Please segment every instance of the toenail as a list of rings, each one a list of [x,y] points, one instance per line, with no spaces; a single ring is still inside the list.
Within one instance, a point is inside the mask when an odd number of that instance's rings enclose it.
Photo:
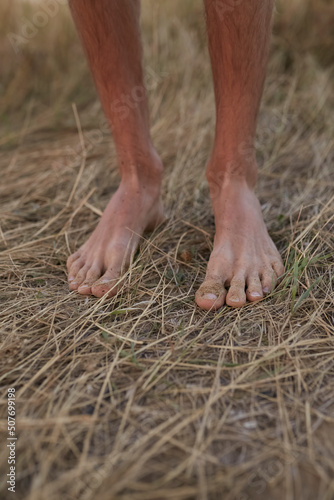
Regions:
[[[251,292],[251,295],[254,297],[261,297],[262,295],[260,293],[256,292]]]
[[[68,281],[73,281],[75,278],[73,276],[69,276],[71,277],[68,277]]]
[[[89,288],[89,285],[85,284],[80,285],[80,288]]]
[[[214,294],[210,293],[207,293],[203,295],[202,298],[206,300],[217,300],[218,297]]]
[[[263,288],[263,292],[266,294],[270,292],[270,289],[268,287],[264,287],[266,288]]]
[[[106,279],[102,280],[95,284],[97,285],[101,285],[105,284],[110,283],[110,280]]]

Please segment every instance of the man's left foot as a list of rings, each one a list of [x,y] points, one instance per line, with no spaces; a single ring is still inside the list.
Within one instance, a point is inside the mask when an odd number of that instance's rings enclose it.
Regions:
[[[226,180],[219,189],[215,196],[211,196],[215,216],[216,230],[214,241],[214,248],[208,264],[205,280],[197,292],[195,299],[198,306],[206,310],[217,310],[225,304],[234,307],[240,307],[245,305],[247,300],[253,302],[261,299],[273,290],[279,278],[284,272],[282,260],[273,242],[269,236],[263,220],[259,202],[253,190],[248,185],[245,180]]]

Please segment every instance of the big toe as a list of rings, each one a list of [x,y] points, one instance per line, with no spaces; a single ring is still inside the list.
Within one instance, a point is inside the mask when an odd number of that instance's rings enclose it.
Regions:
[[[102,277],[91,286],[91,293],[95,296],[99,298],[107,294],[110,297],[115,296],[120,286],[119,273],[116,273],[111,270],[107,270]]]
[[[98,265],[93,265],[87,272],[85,280],[81,283],[77,289],[78,292],[82,295],[91,295],[92,293],[92,287],[94,283],[98,281],[101,276],[101,270]]]
[[[213,278],[206,278],[205,280],[196,293],[195,298],[196,303],[201,309],[208,310],[216,310],[220,308],[224,305],[226,296],[226,291],[221,281]]]

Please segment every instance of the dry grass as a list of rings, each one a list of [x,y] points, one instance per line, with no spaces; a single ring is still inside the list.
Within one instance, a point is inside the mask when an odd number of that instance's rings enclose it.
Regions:
[[[287,275],[277,290],[264,302],[237,310],[225,308],[216,313],[204,313],[194,306],[194,291],[203,278],[214,229],[204,171],[214,132],[214,104],[201,1],[154,0],[145,6],[143,20],[154,140],[166,167],[164,198],[170,217],[165,225],[142,241],[140,252],[128,274],[128,286],[113,300],[86,298],[68,292],[65,270],[66,256],[88,237],[119,178],[115,170],[115,153],[108,134],[102,128],[103,118],[82,53],[65,7],[15,55],[6,34],[20,30],[19,19],[33,15],[32,6],[7,1],[1,5],[1,161],[1,234],[1,431],[6,443],[7,387],[16,387],[17,415],[17,497],[32,500],[106,499],[153,500],[170,499],[334,499],[334,416],[333,191],[334,184],[333,3],[315,0],[278,3],[269,72],[259,125],[258,152],[260,167],[259,193],[267,225],[287,264]],[[88,154],[84,162],[71,102],[76,102]],[[0,457],[2,498],[12,498],[5,489],[8,449],[3,445]],[[183,249],[193,254],[190,263],[182,260]]]

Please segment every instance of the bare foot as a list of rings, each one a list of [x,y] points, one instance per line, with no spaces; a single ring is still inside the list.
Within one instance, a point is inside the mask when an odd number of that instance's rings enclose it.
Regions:
[[[83,295],[93,295],[101,298],[105,293],[111,296],[115,295],[120,285],[120,278],[129,265],[132,257],[137,249],[140,237],[145,230],[151,230],[164,220],[163,208],[160,199],[160,183],[153,186],[145,185],[141,182],[127,182],[123,181],[109,202],[98,225],[88,240],[79,250],[69,257],[67,262],[69,286],[71,290],[76,290]]]
[[[263,220],[260,205],[253,191],[244,180],[225,182],[218,195],[211,197],[215,216],[216,230],[214,242],[214,248],[209,261],[205,280],[197,292],[195,300],[199,307],[206,310],[215,310],[226,304],[233,307],[240,307],[245,305],[247,299],[252,302],[259,300],[272,291],[278,279],[285,272],[282,260],[273,242],[269,236]]]

